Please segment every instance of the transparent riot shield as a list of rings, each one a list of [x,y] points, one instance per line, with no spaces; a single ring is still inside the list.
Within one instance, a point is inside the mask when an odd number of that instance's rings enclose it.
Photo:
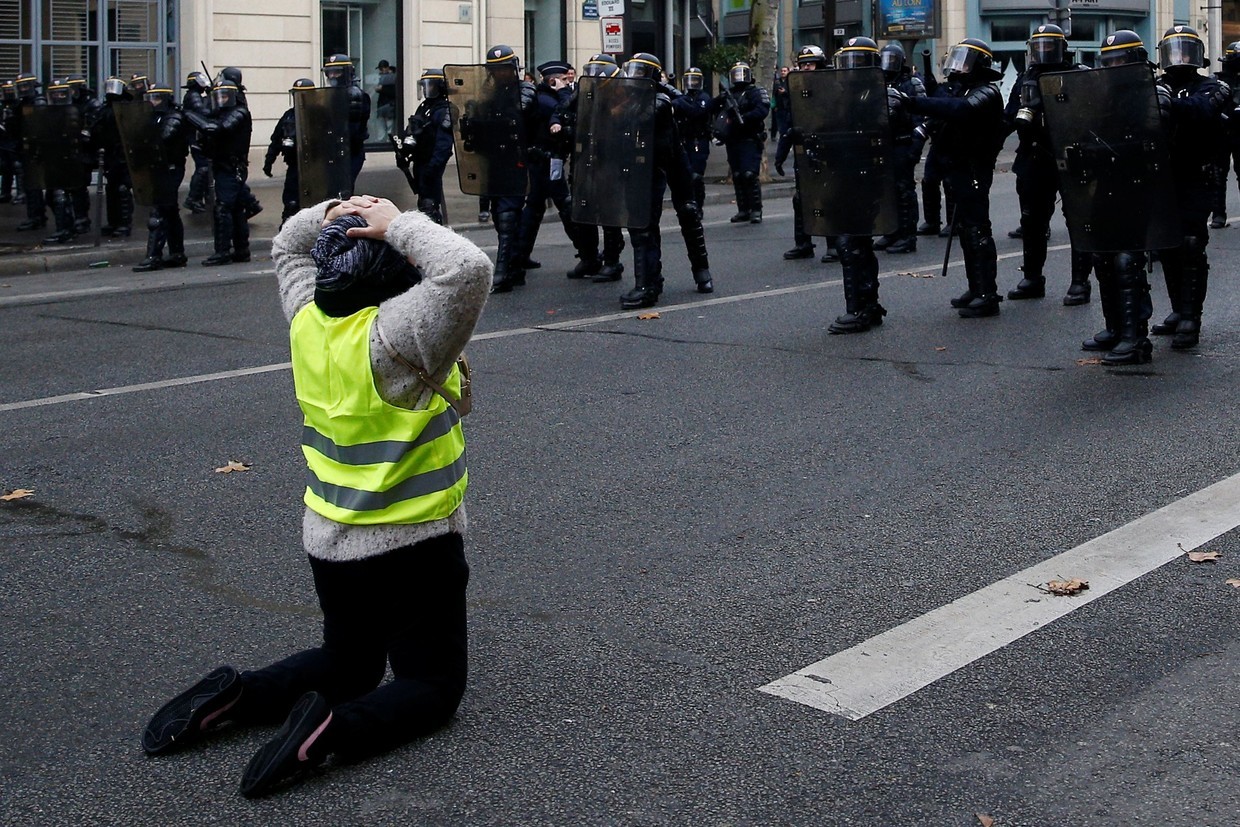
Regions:
[[[591,225],[638,228],[648,227],[651,219],[654,159],[655,85],[649,78],[626,78],[582,77],[577,92],[577,125],[573,152],[572,215],[574,221]]]
[[[522,196],[527,192],[528,180],[525,159],[523,121],[520,106],[520,78],[509,66],[491,67],[484,65],[446,65],[444,70],[455,145],[455,153],[461,190],[466,194],[491,197]]]
[[[26,187],[32,189],[72,189],[86,186],[80,152],[81,115],[77,107],[70,105],[26,106],[23,110],[23,141],[26,159]]]
[[[174,206],[178,202],[177,191],[180,181],[174,174],[165,158],[155,111],[152,105],[145,101],[114,101],[112,106],[132,183],[135,202],[145,207]]]
[[[1074,249],[1087,252],[1107,252],[1166,249],[1180,244],[1173,180],[1169,163],[1168,134],[1159,112],[1152,70],[1146,64],[1128,64],[1120,66],[1043,75],[1039,80],[1045,117],[1056,159],[1058,179],[1066,221]]]
[[[352,175],[348,133],[349,93],[346,88],[323,88],[300,90],[293,94],[299,181],[299,204],[304,207],[330,199],[347,198],[352,195]]]
[[[793,125],[801,132],[802,140],[794,149],[805,230],[812,235],[876,235],[894,233],[898,227],[896,176],[884,78],[880,68],[792,72],[788,76]]]

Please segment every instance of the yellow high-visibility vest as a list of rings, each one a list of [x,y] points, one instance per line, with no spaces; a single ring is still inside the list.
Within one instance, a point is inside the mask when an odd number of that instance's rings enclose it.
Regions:
[[[369,307],[343,318],[327,316],[312,301],[294,316],[290,332],[293,374],[297,399],[304,415],[302,448],[309,470],[304,502],[310,509],[331,520],[350,525],[413,524],[447,518],[462,503],[468,480],[464,437],[458,413],[439,394],[432,394],[428,408],[415,411],[391,405],[379,396],[371,366],[370,332],[378,317],[378,307]],[[460,374],[455,364],[443,387],[460,397]]]

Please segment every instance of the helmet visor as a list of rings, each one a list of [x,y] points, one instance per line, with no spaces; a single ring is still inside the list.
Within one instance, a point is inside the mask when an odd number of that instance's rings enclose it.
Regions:
[[[983,52],[966,44],[957,44],[948,54],[944,62],[943,70],[945,74],[967,74],[973,72],[978,65],[985,57]]]
[[[70,103],[71,99],[71,89],[66,85],[62,85],[49,87],[48,92],[48,100],[51,105],[64,105]]]
[[[904,56],[893,50],[890,50],[881,52],[881,67],[884,72],[894,74],[901,72],[904,67]]]
[[[1029,42],[1028,52],[1029,62],[1036,65],[1049,65],[1062,64],[1065,60],[1065,39],[1057,36],[1042,36],[1032,38]]]
[[[426,99],[434,99],[442,96],[444,81],[442,78],[423,78],[419,80],[419,98]]]
[[[1164,70],[1177,66],[1204,67],[1204,44],[1199,38],[1184,36],[1174,36],[1164,39],[1159,45],[1159,59],[1160,67]]]
[[[213,90],[213,100],[217,108],[227,108],[235,106],[236,102],[236,88],[229,86],[227,87],[218,87]]]
[[[734,66],[729,73],[729,79],[732,84],[752,82],[752,71],[750,67],[746,66]]]
[[[838,69],[870,68],[878,65],[878,54],[872,49],[857,49],[845,48],[839,54],[836,64]]]
[[[703,89],[703,76],[700,74],[686,74],[684,77],[684,85],[686,90],[691,91],[697,91]]]
[[[125,83],[119,78],[112,77],[106,80],[104,86],[105,95],[121,96],[125,93],[126,89]]]
[[[346,75],[347,77],[347,71],[346,67],[335,66],[327,67],[323,70],[326,85],[330,87],[340,87],[347,84]]]

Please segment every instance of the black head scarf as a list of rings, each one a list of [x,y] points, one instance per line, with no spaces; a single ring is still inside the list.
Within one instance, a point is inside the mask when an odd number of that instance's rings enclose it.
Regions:
[[[329,316],[348,316],[366,307],[375,306],[387,299],[400,294],[422,279],[420,271],[386,242],[370,239],[348,237],[347,229],[367,227],[365,219],[355,215],[348,215],[335,219],[323,228],[311,252],[318,269],[315,290],[315,303]]]

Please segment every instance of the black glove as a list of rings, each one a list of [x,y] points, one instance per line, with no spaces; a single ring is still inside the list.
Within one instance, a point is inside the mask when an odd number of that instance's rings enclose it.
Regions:
[[[269,178],[273,177],[273,169],[271,164],[265,164],[262,170],[265,176]]]
[[[903,109],[905,103],[908,99],[907,95],[898,89],[888,87],[887,92],[888,109],[893,112]]]
[[[786,177],[786,173],[783,166],[783,162],[775,162],[775,169],[779,176]]]

